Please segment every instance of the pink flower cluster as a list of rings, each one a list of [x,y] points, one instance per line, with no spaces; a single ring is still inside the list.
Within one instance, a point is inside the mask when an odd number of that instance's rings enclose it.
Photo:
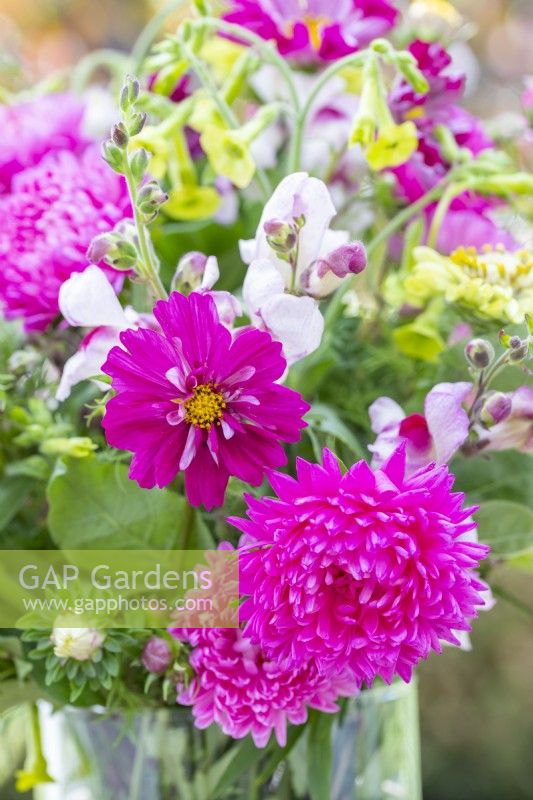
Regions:
[[[280,746],[285,746],[287,723],[302,724],[307,720],[307,707],[327,712],[337,712],[336,700],[340,697],[354,695],[357,689],[355,682],[346,669],[333,677],[322,676],[313,664],[308,664],[296,669],[282,666],[267,658],[259,646],[255,645],[238,629],[174,629],[172,635],[193,646],[190,662],[196,674],[188,687],[178,691],[177,702],[192,706],[196,725],[201,730],[216,722],[227,735],[240,739],[250,733],[257,747],[265,747],[273,730]]]
[[[85,253],[95,235],[108,231],[131,213],[125,182],[102,161],[98,147],[85,139],[81,131],[82,106],[69,95],[53,95],[37,101],[1,111],[8,134],[0,155],[0,181],[5,191],[0,197],[0,300],[7,319],[22,318],[27,331],[42,331],[59,315],[58,297],[60,285],[73,273],[82,271],[90,264]]]
[[[462,509],[463,495],[450,491],[454,480],[446,467],[427,467],[405,477],[405,450],[403,446],[375,473],[362,460],[343,474],[335,456],[325,449],[322,466],[298,460],[297,479],[275,472],[269,477],[278,499],[247,497],[249,519],[230,520],[246,535],[241,543],[242,593],[248,597],[241,607],[241,615],[247,622],[244,632],[278,663],[296,669],[314,663],[320,673],[331,675],[349,669],[357,682],[370,684],[378,675],[389,683],[396,674],[408,682],[417,663],[447,642],[458,645],[457,632],[470,630],[469,622],[484,603],[481,593],[486,588],[474,571],[489,549],[471,540],[473,508]]]

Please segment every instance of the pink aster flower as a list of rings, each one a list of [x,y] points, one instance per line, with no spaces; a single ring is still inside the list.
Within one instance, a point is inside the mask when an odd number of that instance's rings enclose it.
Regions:
[[[356,679],[370,684],[377,675],[389,683],[396,674],[408,682],[416,664],[433,650],[440,653],[442,641],[459,645],[455,631],[470,630],[469,622],[483,602],[480,592],[486,588],[473,572],[489,548],[467,539],[475,527],[471,508],[462,509],[463,495],[450,492],[454,479],[446,467],[427,466],[410,477],[405,477],[405,451],[402,447],[375,473],[363,460],[343,474],[335,456],[325,449],[322,466],[298,460],[296,479],[276,472],[269,477],[278,499],[247,497],[249,519],[230,520],[246,535],[241,543],[241,592],[249,597],[241,607],[242,618],[248,621],[244,632],[270,656],[284,665],[297,667],[312,662],[325,675],[349,668]]]
[[[44,330],[58,315],[58,295],[61,284],[74,272],[83,271],[89,264],[86,253],[92,239],[98,234],[111,230],[117,222],[130,214],[130,206],[124,180],[108,168],[95,145],[87,148],[80,157],[65,150],[47,156],[36,166],[19,173],[13,178],[11,194],[0,197],[0,296],[6,318],[23,318],[26,330]]]
[[[171,632],[178,638],[191,644],[193,649],[189,660],[196,674],[187,688],[177,692],[178,703],[192,706],[196,727],[203,729],[216,722],[226,735],[239,739],[250,733],[257,748],[266,747],[273,730],[280,746],[286,746],[286,723],[301,724],[306,723],[308,707],[332,713],[338,710],[337,698],[356,694],[358,686],[345,669],[335,676],[321,675],[311,663],[296,669],[283,667],[266,658],[260,647],[254,644],[238,629],[177,629]]]
[[[36,165],[46,154],[60,150],[68,150],[80,153],[88,143],[82,129],[84,106],[74,95],[67,93],[55,93],[31,101],[10,106],[0,105],[0,129],[2,133],[2,146],[0,150],[0,193],[9,190],[13,176],[27,167]]]
[[[228,21],[245,27],[267,40],[274,40],[280,52],[305,63],[334,60],[364,47],[373,39],[386,33],[396,22],[398,11],[389,0],[337,0],[336,4],[330,0],[231,0],[230,7],[224,18]]]
[[[194,292],[187,297],[173,292],[168,301],[158,301],[153,313],[163,333],[143,329],[125,331],[119,337],[124,348],[113,348],[102,370],[110,376],[117,395],[109,402],[103,423],[109,445],[134,452],[130,475],[144,488],[162,487],[171,482],[179,471],[184,471],[186,492],[192,505],[204,504],[208,509],[222,504],[229,476],[233,475],[252,485],[260,485],[265,468],[285,465],[286,457],[280,442],[296,442],[304,425],[302,417],[309,407],[297,393],[276,383],[287,368],[279,345],[268,334],[251,328],[240,329],[233,334],[221,323],[212,297]]]

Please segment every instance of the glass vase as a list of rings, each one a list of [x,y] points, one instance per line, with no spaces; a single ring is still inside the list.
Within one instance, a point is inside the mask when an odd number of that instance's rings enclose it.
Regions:
[[[45,705],[40,708],[42,735],[49,772],[56,782],[36,787],[34,794],[35,800],[275,800],[307,800],[309,796],[306,734],[301,735],[286,757],[277,747],[257,752],[249,740],[236,742],[222,735],[216,726],[201,732],[193,726],[190,710],[179,708],[111,715],[101,709],[80,709],[68,707],[54,713]],[[371,689],[345,704],[332,727],[332,764],[329,800],[421,800],[417,694],[415,682]]]

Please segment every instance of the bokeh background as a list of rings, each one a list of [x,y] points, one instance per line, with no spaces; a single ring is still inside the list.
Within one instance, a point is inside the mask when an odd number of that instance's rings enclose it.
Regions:
[[[425,800],[533,800],[533,612],[500,599],[490,614],[482,614],[472,636],[473,652],[467,653],[450,649],[442,658],[432,658],[421,670],[421,712]],[[64,70],[92,49],[109,47],[129,49],[148,20],[164,5],[156,0],[0,0],[0,83],[15,88]],[[533,73],[533,0],[457,0],[456,7],[472,23],[469,40],[454,46],[454,59],[468,74],[466,104],[483,119],[511,121],[520,111],[520,94],[524,86],[523,77]],[[533,608],[533,573],[502,573],[497,578],[502,591]]]

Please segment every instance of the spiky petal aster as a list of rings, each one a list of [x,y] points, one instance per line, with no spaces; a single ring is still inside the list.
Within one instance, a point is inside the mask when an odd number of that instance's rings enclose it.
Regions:
[[[278,662],[297,668],[312,661],[323,674],[349,668],[357,680],[370,684],[378,675],[389,683],[396,674],[408,682],[414,666],[433,650],[439,652],[443,641],[459,645],[455,632],[470,630],[469,622],[483,602],[480,592],[486,588],[473,572],[489,548],[466,539],[475,526],[471,509],[462,509],[463,495],[450,492],[454,479],[446,467],[427,466],[410,477],[405,477],[405,452],[403,446],[375,473],[363,460],[342,474],[336,457],[325,449],[322,466],[298,460],[297,479],[276,472],[269,477],[279,499],[247,497],[249,520],[231,519],[232,523],[246,534],[241,545],[241,593],[249,596],[241,608],[246,634]]]
[[[357,691],[356,683],[346,670],[334,676],[321,675],[312,664],[296,669],[283,667],[266,658],[260,647],[254,644],[238,629],[175,629],[172,634],[193,646],[189,662],[196,673],[188,688],[178,691],[177,702],[192,706],[196,726],[202,730],[214,723],[218,724],[226,735],[239,739],[250,733],[257,747],[265,747],[273,731],[280,746],[285,746],[287,723],[302,724],[306,721],[309,707],[333,713],[339,709],[335,701],[340,697],[353,696]]]
[[[102,370],[110,376],[117,395],[108,403],[103,423],[109,445],[134,452],[130,475],[144,488],[162,487],[170,483],[180,471],[184,472],[186,492],[192,505],[204,504],[208,509],[222,504],[229,476],[233,475],[252,485],[260,485],[265,468],[285,465],[286,457],[280,442],[296,442],[304,425],[302,418],[309,407],[296,392],[276,383],[287,367],[279,345],[268,334],[251,328],[240,329],[233,335],[220,321],[214,301],[210,296],[193,292],[188,298],[174,292],[167,301],[158,301],[153,312],[162,333],[144,329],[124,331],[120,336],[123,348],[113,347]]]
[[[120,221],[132,214],[125,182],[105,164],[96,145],[91,145],[81,155],[65,150],[45,156],[38,165],[25,169],[14,176],[10,194],[0,196],[0,300],[7,318],[22,318],[27,330],[43,330],[59,315],[58,298],[60,286],[75,272],[82,272],[89,264],[86,253],[93,238],[98,234],[109,231]]]

